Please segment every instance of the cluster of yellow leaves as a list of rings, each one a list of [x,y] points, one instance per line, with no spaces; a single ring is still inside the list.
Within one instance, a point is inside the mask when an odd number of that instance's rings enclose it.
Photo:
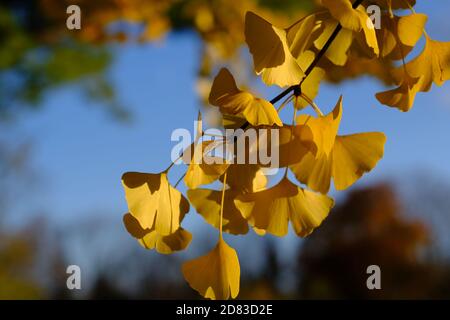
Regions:
[[[278,168],[284,168],[284,175],[278,183],[270,187],[265,172],[266,163],[237,164],[224,155],[214,157],[210,151],[227,144],[229,137],[211,141],[204,140],[201,126],[197,130],[197,140],[183,152],[182,158],[188,166],[184,179],[189,203],[180,192],[170,185],[167,175],[170,168],[160,174],[126,173],[122,178],[129,211],[123,218],[127,231],[147,249],[155,249],[161,253],[172,253],[186,248],[191,240],[192,235],[181,227],[181,223],[191,204],[207,223],[219,230],[219,238],[215,247],[208,254],[186,262],[182,268],[183,274],[190,286],[206,298],[215,299],[235,298],[239,293],[240,269],[237,252],[224,241],[223,232],[235,235],[247,234],[251,229],[261,237],[268,233],[279,237],[287,235],[290,224],[297,236],[306,237],[322,224],[334,205],[334,200],[327,195],[332,181],[336,190],[346,190],[366,173],[372,170],[383,156],[386,137],[382,132],[369,132],[344,135],[338,134],[343,111],[343,98],[339,98],[333,110],[324,115],[313,101],[328,70],[315,60],[323,54],[327,62],[339,66],[347,64],[353,51],[369,59],[404,60],[406,54],[412,50],[423,34],[427,16],[415,13],[405,16],[394,16],[393,10],[414,5],[416,1],[376,1],[382,8],[384,28],[379,30],[374,27],[363,6],[354,8],[350,0],[321,0],[327,10],[304,17],[286,28],[277,27],[252,11],[245,14],[245,40],[253,57],[254,69],[265,84],[291,88],[291,94],[277,111],[273,103],[245,90],[239,89],[229,69],[221,68],[214,80],[209,95],[209,103],[217,108],[222,115],[224,127],[257,128],[269,128],[278,130],[278,141],[269,136],[267,144],[276,144],[279,156]],[[427,36],[424,51],[416,58],[393,71],[393,76],[401,86],[396,89],[377,94],[377,98],[382,102],[405,111],[410,109],[416,92],[429,90],[433,82],[440,85],[450,77],[450,53],[448,44],[435,41]],[[294,122],[290,125],[284,124],[277,113],[293,99]],[[316,112],[317,117],[306,114],[295,115],[310,104]],[[256,153],[261,146],[249,144],[244,146],[246,154]],[[213,183],[220,185],[220,189],[210,189],[201,187]],[[336,37],[331,36],[338,25],[343,27]],[[301,186],[288,177],[289,170]],[[232,150],[232,159],[236,160],[236,150]],[[328,45],[329,38],[335,41]]]
[[[377,31],[377,38],[380,44],[382,58],[393,61],[397,60],[401,60],[401,66],[390,70],[392,76],[398,87],[387,91],[381,92],[376,94],[376,98],[383,104],[393,107],[405,112],[412,108],[417,93],[429,91],[433,82],[439,86],[450,79],[450,42],[441,42],[434,40],[426,34],[425,29],[427,18],[425,14],[412,13],[404,16],[397,16],[387,12],[383,12],[382,21],[383,28]],[[418,42],[425,35],[425,44],[421,53],[406,64],[405,59],[418,43]],[[410,1],[413,5],[415,1]],[[411,7],[411,4],[405,6]]]

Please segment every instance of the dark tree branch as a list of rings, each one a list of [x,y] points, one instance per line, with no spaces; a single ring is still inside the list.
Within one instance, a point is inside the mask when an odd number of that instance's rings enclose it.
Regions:
[[[270,101],[271,104],[274,104],[293,91],[295,91],[295,94],[300,95],[301,91],[301,86],[302,84],[316,66],[320,60],[329,48],[341,30],[342,26],[339,22],[338,24],[327,41],[323,47],[318,53],[313,61],[309,66],[305,72],[305,75],[299,84],[293,85],[286,89],[271,100]],[[365,0],[357,0],[353,3],[352,7],[355,9]],[[249,122],[245,122],[241,127],[241,129],[245,129],[249,126]]]
[[[316,56],[312,63],[309,66],[305,72],[305,76],[298,85],[294,85],[288,88],[269,101],[274,104],[280,100],[292,91],[293,91],[297,88],[300,89],[300,86],[309,75],[329,48],[341,30],[342,28],[340,22],[336,27],[331,35],[323,47]],[[355,10],[364,0],[357,0],[353,4],[352,6]]]

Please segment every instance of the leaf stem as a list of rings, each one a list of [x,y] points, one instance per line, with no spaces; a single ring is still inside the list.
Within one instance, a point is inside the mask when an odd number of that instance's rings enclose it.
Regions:
[[[186,172],[185,171],[181,177],[180,177],[176,183],[175,182],[174,188],[177,188],[178,185],[183,179],[186,175],[187,171]]]
[[[222,238],[223,220],[223,212],[224,208],[225,192],[226,188],[227,172],[225,172],[224,175],[223,186],[222,190],[221,203],[220,214],[219,229],[220,233],[219,234],[220,238]]]
[[[294,107],[293,110],[293,114],[292,123],[291,127],[290,139],[289,143],[291,143],[293,139],[294,133],[294,127],[296,123],[297,108]],[[283,178],[285,178],[287,177],[289,165],[286,165],[286,166]],[[289,164],[291,153],[291,148],[289,148],[288,151],[288,162]],[[298,96],[294,96],[295,101],[294,102],[295,106],[297,103]]]
[[[292,96],[287,97],[283,102],[277,109],[278,114],[292,99],[293,99],[294,95],[290,95]]]
[[[299,96],[307,102],[314,110],[319,116],[323,116],[323,114],[322,112],[315,102],[311,99],[305,94],[302,91]]]

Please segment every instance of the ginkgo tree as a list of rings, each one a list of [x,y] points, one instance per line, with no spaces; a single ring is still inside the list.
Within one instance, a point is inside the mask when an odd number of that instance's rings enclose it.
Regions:
[[[379,59],[394,66],[391,72],[399,87],[375,94],[376,98],[383,104],[405,111],[411,110],[416,93],[430,90],[433,83],[440,85],[450,78],[450,43],[433,40],[425,31],[427,16],[414,11],[415,0],[374,0],[370,1],[322,0],[324,9],[301,18],[289,27],[275,26],[253,12],[247,12],[245,19],[245,40],[253,58],[254,70],[266,85],[276,85],[285,90],[270,101],[239,88],[231,72],[223,67],[214,79],[209,96],[209,103],[221,112],[223,128],[239,128],[243,130],[265,127],[279,130],[279,166],[285,173],[277,184],[269,187],[263,163],[245,163],[204,161],[220,143],[203,140],[205,134],[199,126],[197,138],[180,156],[187,165],[187,172],[172,186],[167,177],[174,163],[158,174],[131,172],[123,174],[122,180],[129,211],[123,218],[126,229],[143,247],[167,254],[186,249],[193,236],[180,226],[191,204],[207,223],[218,229],[218,242],[211,252],[183,264],[182,272],[189,285],[204,297],[212,299],[236,298],[239,292],[240,270],[238,255],[224,240],[223,233],[242,235],[252,230],[259,235],[286,236],[290,223],[297,236],[306,237],[325,221],[335,202],[328,194],[332,182],[336,190],[344,190],[351,186],[364,174],[372,170],[383,156],[386,137],[381,131],[339,135],[339,127],[343,112],[343,97],[338,97],[336,105],[329,114],[324,114],[314,101],[319,91],[319,86],[327,73],[326,65],[344,66],[350,55],[357,55],[366,59]],[[380,7],[381,28],[376,29],[366,11],[367,6],[374,4]],[[425,36],[425,47],[419,55],[408,62],[409,55],[421,37]],[[279,112],[292,105],[293,122],[289,124],[282,123]],[[183,178],[188,189],[186,198],[176,188]],[[201,187],[214,182],[221,188],[211,189]],[[397,15],[398,9],[410,9],[410,14]],[[317,116],[304,112],[310,106]],[[221,142],[226,143],[227,137],[223,136]]]

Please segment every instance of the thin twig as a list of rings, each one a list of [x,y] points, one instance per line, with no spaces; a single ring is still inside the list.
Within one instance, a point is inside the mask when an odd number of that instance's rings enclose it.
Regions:
[[[313,61],[309,66],[305,72],[305,75],[301,81],[298,85],[294,85],[288,88],[282,92],[270,101],[273,104],[277,102],[292,91],[301,86],[301,85],[309,75],[329,48],[339,33],[343,26],[339,23],[338,24],[329,38],[325,44],[315,57]],[[355,10],[364,0],[357,0],[353,4],[352,6]]]
[[[299,84],[293,85],[286,89],[271,100],[270,101],[271,104],[274,104],[280,100],[293,91],[297,89],[300,94],[301,86],[302,84],[316,66],[320,60],[329,48],[341,30],[342,26],[339,22],[338,24],[325,44],[315,57],[313,61],[306,70],[303,78]],[[357,0],[353,3],[352,7],[355,9],[365,0]],[[250,123],[246,122],[240,127],[243,129],[247,128]]]
[[[223,220],[223,216],[225,197],[226,185],[227,177],[227,173],[225,170],[224,176],[222,192],[221,199],[220,217],[219,224],[219,234],[220,238],[222,238]]]

